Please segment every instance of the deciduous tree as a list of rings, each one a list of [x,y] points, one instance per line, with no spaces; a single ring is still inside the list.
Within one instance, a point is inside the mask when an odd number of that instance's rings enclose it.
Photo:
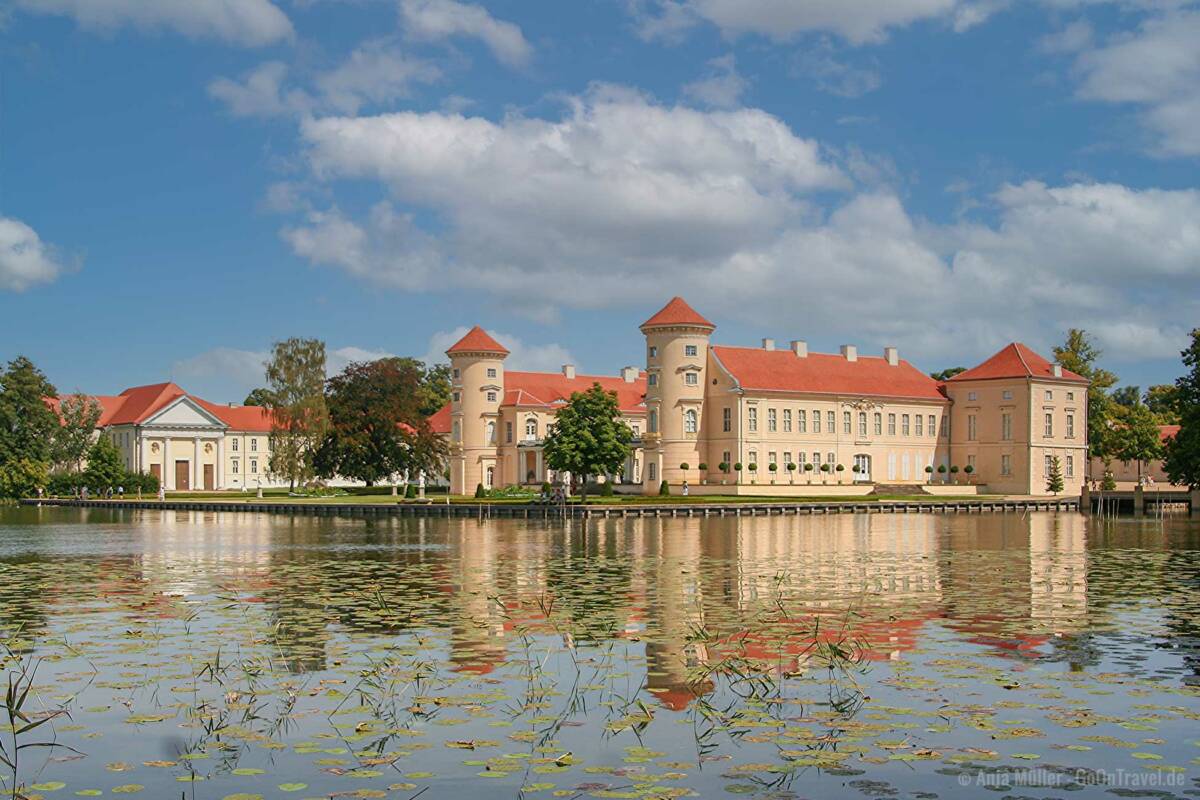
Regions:
[[[268,389],[259,387],[252,390],[247,396],[244,401],[244,405],[267,408],[271,406],[271,393]]]
[[[1054,348],[1054,354],[1058,363],[1064,368],[1089,380],[1087,425],[1089,452],[1106,463],[1113,457],[1113,447],[1111,434],[1113,402],[1108,392],[1118,379],[1116,375],[1095,365],[1102,353],[1092,342],[1091,338],[1083,329],[1069,329],[1065,345]]]
[[[95,398],[87,395],[76,393],[62,398],[59,407],[60,424],[53,434],[51,460],[56,471],[76,473],[80,470],[82,462],[92,443],[102,411],[102,406]]]
[[[270,470],[273,474],[287,478],[292,489],[314,475],[314,458],[329,428],[329,416],[324,392],[326,361],[324,341],[294,338],[274,344],[272,357],[265,368],[269,395],[266,407],[272,414]]]
[[[1128,408],[1139,405],[1142,401],[1140,387],[1135,385],[1130,385],[1121,387],[1113,391],[1112,398],[1115,404]]]
[[[122,485],[127,475],[123,459],[117,446],[105,435],[101,435],[87,452],[87,464],[84,474],[85,484],[97,491],[102,491],[107,488]]]
[[[560,408],[544,442],[544,455],[547,464],[554,470],[571,472],[572,476],[581,478],[583,498],[586,503],[587,480],[594,475],[617,473],[631,453],[629,443],[632,438],[632,432],[622,419],[616,393],[606,391],[597,383],[586,391],[573,393],[567,404]]]
[[[56,390],[39,369],[27,358],[20,356],[9,362],[6,370],[0,376],[0,465],[21,460],[36,462],[49,467],[52,437],[58,425],[57,414],[46,404],[46,399],[57,397]]]
[[[1180,430],[1167,444],[1165,464],[1167,473],[1173,483],[1185,484],[1195,489],[1200,489],[1200,327],[1191,331],[1191,344],[1182,353],[1182,360],[1188,371],[1175,382]]]
[[[1114,426],[1111,432],[1113,457],[1123,461],[1138,461],[1138,476],[1140,481],[1143,463],[1161,459],[1165,453],[1156,417],[1150,409],[1139,402],[1131,407],[1119,406],[1114,419]]]
[[[1180,410],[1178,402],[1178,388],[1172,384],[1150,385],[1145,395],[1145,402],[1150,409],[1158,417],[1160,424],[1168,425],[1179,424],[1179,416]]]
[[[937,371],[930,374],[934,380],[943,382],[961,373],[967,371],[965,367],[958,366]]]

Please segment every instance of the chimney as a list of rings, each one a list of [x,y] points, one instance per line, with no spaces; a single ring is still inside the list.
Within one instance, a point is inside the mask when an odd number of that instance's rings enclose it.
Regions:
[[[847,344],[841,346],[841,353],[848,362],[857,362],[857,347],[854,345]]]
[[[792,350],[797,357],[802,358],[807,358],[808,354],[808,349],[807,342],[803,340],[792,340],[790,344]]]
[[[762,338],[762,348],[767,351],[774,351],[775,347],[775,340],[770,338]]]
[[[621,376],[626,383],[635,383],[640,373],[638,368],[633,366],[626,366],[621,371]]]
[[[565,377],[569,379],[574,379],[576,376],[576,372],[574,364],[566,364],[562,366],[562,373]]]
[[[887,362],[891,366],[898,366],[899,360],[898,349],[893,346],[888,346],[884,348],[884,356]]]
[[[1052,365],[1052,371],[1053,377],[1058,378],[1063,378],[1062,366],[1056,363]]]

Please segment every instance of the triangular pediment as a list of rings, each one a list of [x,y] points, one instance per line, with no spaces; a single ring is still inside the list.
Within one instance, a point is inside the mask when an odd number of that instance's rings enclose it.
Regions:
[[[215,416],[201,407],[187,396],[183,396],[170,403],[144,422],[143,425],[193,427],[226,428],[225,423]]]

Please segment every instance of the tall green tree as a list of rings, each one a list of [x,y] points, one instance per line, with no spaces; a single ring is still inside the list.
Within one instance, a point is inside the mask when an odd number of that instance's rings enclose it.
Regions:
[[[439,364],[428,366],[419,361],[412,359],[401,359],[405,361],[411,361],[422,370],[424,374],[419,392],[421,413],[426,417],[432,416],[449,402],[451,397],[451,367],[447,364]]]
[[[1060,458],[1057,456],[1052,456],[1050,463],[1050,470],[1046,478],[1046,490],[1051,493],[1056,495],[1062,492],[1065,487]]]
[[[270,411],[272,420],[270,470],[274,475],[287,478],[291,490],[314,475],[314,458],[329,429],[329,415],[324,392],[326,373],[325,344],[321,340],[293,338],[275,344],[266,369],[269,396],[266,408]]]
[[[386,358],[371,362],[350,364],[338,375],[328,380],[326,390],[331,426],[315,459],[316,471],[325,478],[337,475],[359,479],[370,485],[394,475],[419,472],[436,473],[445,462],[446,448],[443,438],[432,431],[425,410],[431,401],[430,381],[440,380],[418,360],[404,358]]]
[[[632,432],[622,419],[616,393],[606,391],[596,382],[588,391],[573,393],[567,404],[560,408],[544,442],[544,456],[547,464],[556,471],[569,471],[573,477],[581,477],[583,498],[586,503],[587,483],[590,477],[618,472],[629,456]]]
[[[0,465],[21,460],[36,462],[48,466],[50,461],[52,437],[58,425],[58,417],[45,400],[58,396],[56,390],[41,371],[27,357],[19,356],[8,363],[6,370],[0,376]]]
[[[90,448],[87,455],[87,464],[83,474],[87,485],[97,491],[102,491],[110,487],[116,487],[124,483],[127,474],[122,456],[116,445],[105,435],[101,435]]]
[[[1123,461],[1136,461],[1138,465],[1138,476],[1140,482],[1143,463],[1161,459],[1164,453],[1164,449],[1156,415],[1144,404],[1139,403],[1131,407],[1119,406],[1115,416],[1114,425],[1111,432],[1113,457]]]
[[[1179,417],[1178,388],[1172,384],[1160,384],[1150,386],[1145,395],[1145,403],[1159,418],[1160,424],[1169,425],[1179,423]]]
[[[1200,489],[1200,327],[1191,331],[1191,344],[1182,353],[1183,364],[1189,369],[1175,382],[1180,429],[1174,438],[1167,443],[1165,465],[1167,473],[1173,483],[1185,484],[1195,489]]]
[[[1117,380],[1117,376],[1095,364],[1103,353],[1094,345],[1090,335],[1085,330],[1072,328],[1068,332],[1064,345],[1054,348],[1054,355],[1061,366],[1089,380],[1087,425],[1089,453],[1101,459],[1106,465],[1113,458],[1113,442],[1111,434],[1113,419],[1113,402],[1108,392]]]
[[[81,464],[92,443],[102,411],[102,407],[95,397],[77,393],[61,398],[59,406],[60,423],[55,432],[52,440],[51,459],[54,469],[63,472],[77,473],[81,469]]]
[[[937,381],[943,382],[961,373],[966,371],[966,367],[957,366],[930,373],[930,376]]]
[[[259,387],[254,389],[248,394],[243,403],[245,405],[265,408],[270,406],[271,402],[271,394],[268,389]]]
[[[1127,408],[1131,408],[1142,403],[1142,397],[1140,387],[1135,385],[1131,385],[1121,387],[1113,391],[1111,396],[1114,403]]]

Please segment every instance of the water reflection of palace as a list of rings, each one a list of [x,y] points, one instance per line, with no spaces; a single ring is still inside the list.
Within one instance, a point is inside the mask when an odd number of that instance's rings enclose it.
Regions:
[[[1103,576],[1089,580],[1089,517],[1067,514],[977,516],[841,515],[810,517],[635,519],[550,524],[504,521],[314,518],[191,512],[144,512],[126,519],[83,510],[77,524],[46,529],[64,552],[76,551],[75,580],[33,600],[0,581],[0,598],[35,628],[50,605],[115,599],[128,613],[175,615],[179,598],[229,598],[261,612],[274,649],[290,671],[316,671],[330,667],[330,645],[339,637],[427,632],[445,645],[452,669],[466,676],[491,674],[522,657],[522,636],[554,636],[576,646],[614,642],[646,660],[646,684],[664,706],[681,708],[708,685],[692,683],[693,670],[734,644],[749,658],[778,661],[783,671],[801,669],[815,616],[831,634],[868,642],[871,657],[902,659],[936,624],[1001,653],[1062,652],[1064,660],[1085,659],[1086,644],[1076,640],[1107,601]],[[737,636],[751,618],[772,614],[782,597],[788,613],[776,622],[790,634],[775,638]],[[1147,592],[1161,591],[1174,577],[1161,573],[1146,580]],[[52,561],[56,542],[41,543]]]

